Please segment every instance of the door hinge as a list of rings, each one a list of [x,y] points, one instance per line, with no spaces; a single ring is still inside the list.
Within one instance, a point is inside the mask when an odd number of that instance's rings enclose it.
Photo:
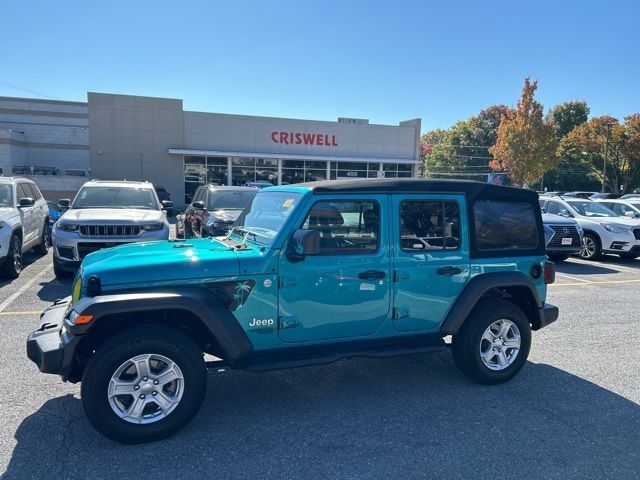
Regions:
[[[397,283],[401,280],[406,280],[410,279],[410,276],[408,272],[399,272],[396,270],[394,270],[393,279],[395,283]]]
[[[280,317],[279,318],[279,325],[280,329],[294,328],[298,325],[298,321],[297,317],[291,316],[282,316]]]
[[[279,288],[293,287],[297,286],[297,278],[295,277],[286,277],[284,276],[279,278]]]
[[[407,318],[409,317],[409,313],[408,309],[393,308],[393,319],[398,319]]]

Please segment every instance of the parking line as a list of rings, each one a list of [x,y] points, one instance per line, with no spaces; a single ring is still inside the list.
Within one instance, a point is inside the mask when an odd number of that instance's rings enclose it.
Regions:
[[[581,283],[560,283],[556,284],[556,283],[548,285],[550,287],[576,286],[586,286],[608,284],[627,284],[640,283],[640,279],[631,279],[627,280],[595,281],[588,281],[590,282],[585,281]]]
[[[580,278],[564,274],[565,273],[560,273],[556,272],[556,276],[557,276],[570,279],[573,280],[585,283],[592,283],[591,281],[582,279]]]
[[[40,272],[33,277],[25,284],[21,287],[4,301],[0,305],[0,313],[4,311],[13,302],[30,288],[44,275],[51,269],[51,265],[49,265]]]

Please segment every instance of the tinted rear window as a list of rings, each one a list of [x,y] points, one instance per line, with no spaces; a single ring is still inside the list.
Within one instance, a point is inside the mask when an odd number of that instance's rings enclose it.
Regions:
[[[532,250],[538,248],[538,230],[534,205],[526,202],[487,201],[475,201],[474,206],[475,234],[476,247],[478,251],[519,250]]]

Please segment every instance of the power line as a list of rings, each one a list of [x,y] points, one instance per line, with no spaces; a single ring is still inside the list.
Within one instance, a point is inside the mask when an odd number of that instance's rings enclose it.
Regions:
[[[0,85],[2,85],[19,90],[36,95],[49,99],[55,100],[56,98],[52,96],[38,91],[25,88],[21,87],[17,85],[2,81],[0,81]]]

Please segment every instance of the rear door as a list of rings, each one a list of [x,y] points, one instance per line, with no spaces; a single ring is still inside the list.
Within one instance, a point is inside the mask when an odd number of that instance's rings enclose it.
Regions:
[[[466,228],[467,218],[464,195],[392,195],[392,232],[394,253],[393,320],[394,328],[399,331],[421,331],[428,332],[438,330],[451,306],[469,280],[469,241]]]
[[[35,237],[37,228],[35,224],[34,212],[35,206],[25,207],[20,207],[19,204],[21,198],[34,198],[34,195],[30,188],[29,184],[23,182],[16,185],[16,204],[20,213],[21,221],[23,232],[23,247],[27,247],[32,242]]]

